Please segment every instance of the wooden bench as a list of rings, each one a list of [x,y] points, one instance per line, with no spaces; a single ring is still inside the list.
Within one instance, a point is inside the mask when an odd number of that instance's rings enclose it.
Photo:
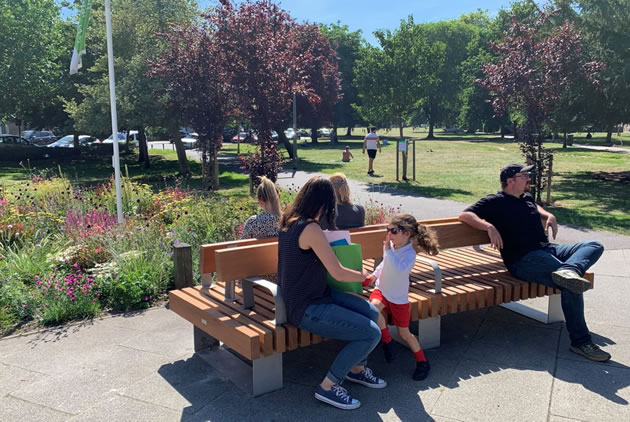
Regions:
[[[277,272],[277,239],[263,239],[226,242],[202,246],[200,258],[201,286],[193,287],[191,251],[189,245],[178,245],[175,250],[176,274],[176,289],[169,293],[169,308],[194,324],[194,344],[196,352],[211,350],[210,362],[218,369],[223,371],[237,384],[256,396],[282,387],[282,353],[322,342],[321,337],[286,323],[286,313],[276,285],[264,278]],[[440,342],[440,320],[443,315],[498,305],[504,306],[546,323],[563,321],[559,290],[516,279],[507,272],[497,251],[489,247],[487,233],[473,228],[452,218],[421,221],[436,232],[441,251],[439,255],[432,257],[419,254],[410,278],[410,320],[417,324],[419,341],[423,348],[439,347]],[[371,272],[382,255],[382,242],[386,236],[385,225],[363,227],[351,232],[352,242],[361,244],[365,269]],[[547,312],[534,310],[522,305],[522,300],[549,296]],[[586,277],[593,282],[593,273],[588,273]],[[371,291],[365,291],[363,295],[367,300]],[[212,281],[212,273],[216,273],[216,280]]]

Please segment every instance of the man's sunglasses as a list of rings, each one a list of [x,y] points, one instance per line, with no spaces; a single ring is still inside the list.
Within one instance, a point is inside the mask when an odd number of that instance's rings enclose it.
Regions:
[[[399,233],[401,233],[405,231],[403,228],[399,227],[387,227],[387,231],[395,235]]]

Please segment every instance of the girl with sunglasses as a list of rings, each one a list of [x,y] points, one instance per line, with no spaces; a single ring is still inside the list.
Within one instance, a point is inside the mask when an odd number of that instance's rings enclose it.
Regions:
[[[414,266],[417,253],[423,251],[430,255],[436,255],[439,251],[437,242],[433,233],[428,230],[425,226],[419,225],[414,217],[408,214],[395,215],[387,228],[387,233],[383,248],[383,260],[365,282],[370,284],[376,281],[375,288],[371,295],[369,300],[379,311],[378,325],[381,330],[381,338],[386,361],[390,362],[394,359],[393,351],[390,344],[392,340],[386,324],[385,314],[391,314],[393,323],[397,327],[399,335],[407,344],[415,356],[416,362],[416,367],[412,375],[414,380],[422,380],[426,378],[430,370],[430,366],[416,338],[409,330],[409,304],[408,300],[409,286],[409,275]]]

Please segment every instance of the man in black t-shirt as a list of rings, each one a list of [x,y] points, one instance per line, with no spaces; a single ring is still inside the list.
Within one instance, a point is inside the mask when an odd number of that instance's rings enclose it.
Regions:
[[[550,228],[555,239],[558,228],[555,216],[536,204],[530,193],[530,173],[533,167],[511,164],[502,169],[500,175],[502,190],[483,198],[460,214],[459,219],[475,228],[487,231],[492,246],[500,250],[506,268],[517,278],[561,289],[561,302],[567,328],[571,341],[570,350],[594,361],[607,361],[611,356],[593,343],[584,318],[583,292],[591,287],[591,283],[582,276],[597,261],[603,252],[603,246],[595,241],[561,245],[549,242],[547,233]],[[544,227],[541,218],[546,220]]]

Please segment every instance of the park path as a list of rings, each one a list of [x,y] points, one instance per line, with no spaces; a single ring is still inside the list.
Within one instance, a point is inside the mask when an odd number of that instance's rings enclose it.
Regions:
[[[630,149],[626,148],[607,146],[600,146],[588,145],[578,144],[574,143],[573,146],[576,147],[589,149],[608,152],[619,153],[630,154]]]

